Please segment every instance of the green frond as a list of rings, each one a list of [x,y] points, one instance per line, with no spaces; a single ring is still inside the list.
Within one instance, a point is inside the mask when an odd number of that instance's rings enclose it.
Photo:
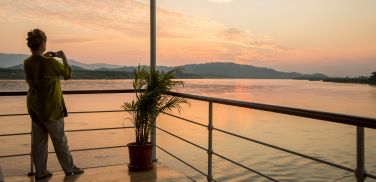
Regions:
[[[136,99],[132,101],[123,103],[122,108],[126,111],[132,115],[131,119],[135,127],[136,139],[137,144],[146,144],[148,141],[153,122],[160,113],[170,111],[177,109],[180,113],[181,104],[189,104],[185,98],[175,96],[165,95],[166,92],[176,91],[180,88],[184,86],[184,83],[181,81],[174,80],[176,72],[183,70],[179,68],[171,70],[165,73],[156,70],[146,66],[139,66],[133,69],[134,77],[133,83],[132,85],[135,90],[145,90],[143,91],[136,92]]]

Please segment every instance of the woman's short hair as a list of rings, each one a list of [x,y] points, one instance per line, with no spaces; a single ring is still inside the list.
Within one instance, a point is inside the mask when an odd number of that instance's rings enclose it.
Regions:
[[[38,29],[33,29],[27,33],[27,46],[33,51],[38,50],[42,44],[46,42],[47,41],[47,37],[45,33],[42,30]]]

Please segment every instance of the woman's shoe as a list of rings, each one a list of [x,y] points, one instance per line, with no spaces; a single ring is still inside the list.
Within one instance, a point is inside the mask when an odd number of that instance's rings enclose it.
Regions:
[[[69,176],[76,175],[84,173],[84,170],[80,168],[76,167],[70,172],[65,172],[66,176]]]
[[[46,171],[40,174],[37,174],[35,177],[36,180],[39,180],[51,177],[53,175],[50,171],[46,170]]]

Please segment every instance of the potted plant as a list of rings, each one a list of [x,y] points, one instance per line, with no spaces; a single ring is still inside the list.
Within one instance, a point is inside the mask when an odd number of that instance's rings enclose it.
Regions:
[[[129,102],[124,102],[122,108],[126,111],[131,114],[131,118],[128,118],[132,121],[135,128],[135,134],[136,142],[128,144],[130,162],[128,166],[130,171],[144,171],[153,169],[154,164],[152,158],[152,152],[153,146],[151,142],[149,142],[149,138],[154,122],[160,113],[167,111],[172,111],[172,109],[178,109],[180,112],[180,104],[187,103],[186,99],[181,97],[166,95],[165,92],[175,91],[179,88],[184,86],[182,81],[174,80],[174,74],[180,69],[176,69],[166,72],[161,72],[146,66],[139,66],[134,69],[134,73],[133,88],[135,89],[136,99]]]

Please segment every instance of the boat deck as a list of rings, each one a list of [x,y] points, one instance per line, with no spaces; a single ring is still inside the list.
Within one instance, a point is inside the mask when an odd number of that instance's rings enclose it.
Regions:
[[[0,182],[3,182],[4,180],[1,167],[0,165]]]
[[[193,182],[190,178],[185,175],[159,163],[158,162],[153,170],[145,172],[129,172],[127,165],[120,165],[87,169],[86,169],[84,174],[80,175],[72,176],[65,176],[62,171],[57,172],[53,172],[53,177],[46,179],[37,181],[54,182],[91,182],[103,181],[118,182],[172,182],[176,181],[183,182]],[[5,182],[34,181],[34,177],[22,176],[15,176],[11,177],[5,177]]]

